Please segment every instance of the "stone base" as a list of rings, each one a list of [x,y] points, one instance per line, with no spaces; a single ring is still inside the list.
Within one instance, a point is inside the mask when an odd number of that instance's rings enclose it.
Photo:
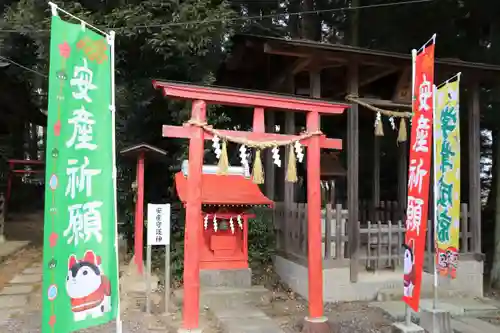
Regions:
[[[203,287],[222,287],[245,288],[251,288],[251,268],[246,269],[238,269],[216,270],[200,270],[200,285]]]
[[[202,333],[202,329],[187,329],[179,328],[177,332],[180,333]]]
[[[375,272],[360,271],[357,283],[351,283],[349,260],[346,260],[345,265],[339,267],[323,269],[323,298],[325,302],[354,301],[374,301],[381,293],[385,295],[380,300],[401,302],[403,290],[401,283],[402,270],[391,271],[382,269]],[[440,294],[447,297],[483,297],[483,262],[461,258],[457,272],[457,279],[451,280],[447,283],[440,283]],[[308,300],[308,267],[291,255],[276,255],[274,259],[274,267],[281,280],[302,297]],[[434,278],[433,274],[423,273],[422,278],[422,285],[421,298],[433,298],[433,292]]]
[[[424,329],[416,324],[412,323],[408,326],[404,323],[394,323],[392,326],[392,333],[425,333]]]
[[[303,328],[302,329],[302,333],[334,333],[333,329],[328,322],[328,320],[326,317],[316,318],[310,318],[306,317],[304,320]]]
[[[433,333],[453,333],[453,330],[451,326],[451,316],[449,311],[441,309],[422,309],[420,316],[420,323],[421,327],[425,329],[426,332]]]

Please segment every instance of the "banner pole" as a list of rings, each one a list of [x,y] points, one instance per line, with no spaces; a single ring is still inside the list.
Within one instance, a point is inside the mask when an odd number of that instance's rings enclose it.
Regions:
[[[415,105],[415,78],[417,50],[413,48],[412,53],[412,113],[414,113]],[[408,304],[406,302],[405,304],[405,325],[410,327],[411,323],[411,310]],[[412,118],[410,118],[410,123],[412,123]]]
[[[109,34],[98,28],[92,25],[78,17],[63,9],[59,7],[55,4],[52,2],[48,2],[49,6],[51,7],[52,13],[55,17],[56,16],[58,15],[54,15],[54,11],[59,11],[67,15],[83,24],[84,24],[96,31],[105,36],[109,36]]]
[[[437,150],[436,129],[437,125],[436,116],[436,112],[437,88],[435,84],[433,87],[433,120],[433,170],[433,202],[434,212],[433,217],[434,235],[433,233],[434,248],[433,265],[434,269],[433,300],[433,309],[437,309],[439,280],[438,277],[438,256],[437,231],[437,218],[438,214],[437,209],[438,194],[437,177],[437,158],[436,154]]]
[[[115,244],[116,258],[117,272],[119,272],[120,263],[119,262],[119,248],[117,204],[117,179],[116,156],[116,115],[115,85],[115,31],[110,31],[109,35],[106,35],[110,48],[111,94],[111,102],[110,109],[112,121],[111,122],[113,127],[112,130],[113,163],[113,181],[115,197],[114,203],[115,219]],[[122,327],[120,297],[120,290],[119,277],[117,283],[118,293],[117,304],[116,333],[122,333]]]
[[[435,43],[436,38],[437,34],[435,32],[432,37],[417,51],[419,52],[423,50],[431,43]]]

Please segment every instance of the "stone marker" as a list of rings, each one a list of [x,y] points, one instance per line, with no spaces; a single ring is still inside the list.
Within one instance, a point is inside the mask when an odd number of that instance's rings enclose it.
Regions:
[[[420,323],[421,327],[425,329],[426,332],[433,333],[453,333],[453,330],[451,326],[451,319],[450,312],[446,310],[442,309],[422,309],[420,317],[421,318]]]
[[[404,323],[394,323],[392,326],[392,333],[425,333],[424,329],[416,324],[412,323],[408,326]]]

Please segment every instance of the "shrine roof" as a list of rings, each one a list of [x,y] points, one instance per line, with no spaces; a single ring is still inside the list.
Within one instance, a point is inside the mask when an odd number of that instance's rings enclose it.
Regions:
[[[411,61],[411,52],[403,53],[353,46],[342,44],[337,44],[300,39],[295,39],[245,34],[239,34],[234,37],[235,42],[243,41],[247,43],[259,41],[265,43],[263,52],[268,53],[274,53],[288,55],[302,55],[305,50],[314,51],[340,52],[348,54],[354,54],[362,56],[379,57],[389,59],[398,59]],[[435,64],[454,67],[458,70],[468,68],[477,70],[496,71],[500,71],[500,66],[486,63],[465,61],[453,58],[435,58]],[[273,51],[273,48],[277,48],[279,45],[279,49]]]
[[[251,179],[241,175],[227,175],[223,176],[214,174],[202,174],[202,204],[207,205],[227,205],[246,206],[273,205],[273,201],[267,198],[261,191],[258,185],[253,183]],[[178,195],[181,201],[185,203],[187,199],[187,195],[188,185],[187,178],[182,172],[178,172],[175,176],[175,182]]]
[[[120,153],[121,154],[125,156],[134,156],[134,157],[140,154],[140,153],[144,153],[148,158],[155,158],[162,157],[168,153],[164,150],[159,148],[145,143],[142,143],[134,145],[121,150]]]

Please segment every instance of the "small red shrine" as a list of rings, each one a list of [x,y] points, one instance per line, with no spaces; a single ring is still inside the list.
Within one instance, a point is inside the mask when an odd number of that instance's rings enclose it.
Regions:
[[[253,183],[251,179],[244,176],[243,170],[240,174],[219,175],[206,173],[208,166],[204,166],[202,175],[201,200],[203,207],[202,217],[198,223],[202,226],[203,234],[199,241],[200,256],[199,261],[200,270],[235,270],[248,268],[248,219],[255,216],[246,212],[253,206],[272,206],[273,202],[264,195],[257,184]],[[187,203],[188,182],[186,172],[180,171],[175,176],[175,182],[178,195],[183,204]],[[239,171],[239,167],[232,169]]]
[[[331,328],[324,314],[323,303],[323,271],[321,219],[320,149],[342,149],[342,139],[328,138],[320,131],[320,116],[342,114],[348,105],[320,100],[233,90],[219,87],[210,87],[171,82],[154,81],[152,86],[162,90],[165,96],[192,101],[191,118],[182,126],[163,125],[163,137],[189,139],[189,163],[187,180],[181,173],[178,182],[186,181],[179,193],[186,207],[184,271],[183,323],[179,332],[190,332],[199,331],[200,283],[202,272],[213,272],[206,269],[200,271],[202,260],[206,260],[200,249],[208,246],[213,256],[219,256],[216,262],[220,267],[227,264],[220,264],[230,251],[227,239],[207,245],[208,229],[204,229],[205,215],[212,216],[208,209],[210,204],[218,208],[211,214],[220,214],[221,207],[232,207],[230,201],[220,199],[230,189],[235,189],[233,205],[253,203],[250,198],[244,197],[246,189],[252,182],[263,183],[263,174],[259,150],[288,145],[291,153],[297,143],[307,147],[307,227],[308,287],[309,315],[304,319],[303,332],[314,333],[330,332]],[[235,184],[234,181],[246,180],[241,174],[238,178],[203,174],[204,143],[215,137],[241,144],[251,146],[256,149],[252,178],[245,181],[245,185]],[[226,130],[215,129],[207,123],[207,104],[227,105],[253,108],[253,120],[252,131]],[[288,112],[306,112],[306,131],[300,135],[269,133],[265,132],[265,112],[278,109]],[[288,178],[288,170],[294,170],[294,159],[287,167],[287,179],[294,182],[293,171]],[[234,237],[233,249],[237,248],[236,233]],[[226,150],[224,165],[229,166]],[[242,237],[246,237],[244,224]],[[258,185],[251,185],[254,192]],[[222,155],[225,150],[223,141]],[[227,174],[225,168],[221,172]]]

